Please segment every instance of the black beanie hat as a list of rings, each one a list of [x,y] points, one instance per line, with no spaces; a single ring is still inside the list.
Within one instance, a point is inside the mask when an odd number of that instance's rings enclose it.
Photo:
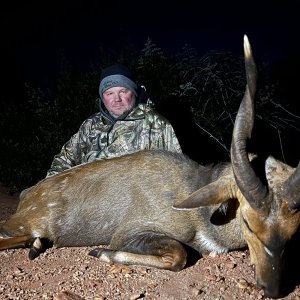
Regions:
[[[100,79],[99,92],[100,97],[102,98],[103,93],[109,88],[118,86],[125,87],[129,89],[136,95],[137,95],[137,86],[135,82],[134,81],[132,73],[128,68],[123,65],[119,64],[115,64],[113,65],[108,67],[102,70]]]

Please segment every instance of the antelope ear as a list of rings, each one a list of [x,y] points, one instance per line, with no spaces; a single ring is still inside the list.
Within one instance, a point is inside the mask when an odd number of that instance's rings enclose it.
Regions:
[[[232,193],[229,192],[232,191],[232,186],[235,182],[232,175],[228,175],[222,177],[215,181],[201,188],[193,193],[187,198],[183,200],[181,198],[174,203],[173,208],[178,209],[189,209],[196,208],[218,204],[222,203],[232,198]]]

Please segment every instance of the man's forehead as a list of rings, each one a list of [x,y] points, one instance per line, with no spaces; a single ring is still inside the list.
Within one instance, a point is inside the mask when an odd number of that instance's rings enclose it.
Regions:
[[[120,86],[116,86],[118,87],[112,87],[106,90],[104,93],[113,92],[115,91],[126,90],[126,91],[129,90],[128,88]]]

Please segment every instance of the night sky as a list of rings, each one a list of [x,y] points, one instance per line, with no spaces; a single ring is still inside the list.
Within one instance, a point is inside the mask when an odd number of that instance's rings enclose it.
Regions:
[[[182,46],[187,43],[196,48],[199,54],[205,55],[209,50],[230,51],[243,55],[242,45],[243,33],[248,35],[253,48],[256,60],[271,64],[290,60],[295,56],[299,56],[300,51],[299,42],[299,16],[295,1],[246,1],[180,1],[120,1],[116,0],[104,1],[97,0],[85,1],[35,1],[23,1],[18,4],[12,1],[9,5],[1,4],[1,56],[2,74],[8,82],[4,84],[4,89],[9,91],[14,84],[21,85],[26,80],[32,81],[37,84],[44,84],[54,79],[59,69],[61,62],[61,52],[73,64],[83,68],[89,66],[91,62],[97,62],[98,48],[103,47],[110,51],[114,51],[129,44],[134,44],[138,50],[142,48],[148,37],[167,53],[179,51]]]

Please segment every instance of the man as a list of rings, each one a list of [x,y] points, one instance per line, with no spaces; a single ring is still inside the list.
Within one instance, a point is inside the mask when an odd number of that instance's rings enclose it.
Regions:
[[[107,159],[131,153],[145,149],[163,149],[175,152],[182,153],[181,148],[173,128],[167,119],[157,113],[148,105],[144,103],[139,103],[137,91],[138,87],[134,81],[131,72],[123,65],[116,64],[107,68],[102,71],[99,89],[100,98],[99,103],[100,111],[87,119],[83,122],[79,129],[62,148],[60,153],[55,156],[50,168],[47,173],[48,177],[80,164],[102,159]]]

